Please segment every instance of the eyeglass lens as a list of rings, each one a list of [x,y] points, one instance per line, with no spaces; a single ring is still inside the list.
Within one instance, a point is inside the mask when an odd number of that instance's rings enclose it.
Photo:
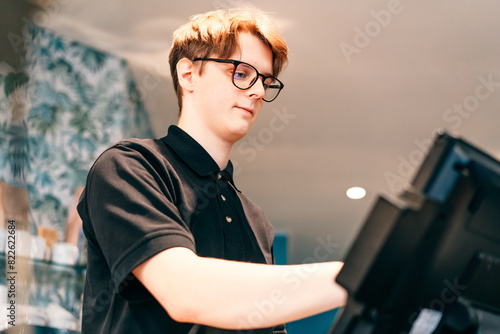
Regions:
[[[247,89],[253,85],[258,78],[258,74],[257,70],[247,64],[241,63],[236,66],[233,77],[233,81],[234,85],[243,90]],[[269,77],[264,80],[265,94],[264,100],[269,101],[273,100],[277,96],[281,89],[281,84],[275,78]]]

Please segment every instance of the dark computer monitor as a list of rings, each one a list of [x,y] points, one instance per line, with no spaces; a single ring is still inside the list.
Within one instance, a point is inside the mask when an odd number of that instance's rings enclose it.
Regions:
[[[413,179],[400,195],[379,196],[344,261],[344,266],[337,278],[337,282],[347,290],[349,295],[348,302],[341,315],[333,325],[329,334],[456,333],[500,333],[500,204],[500,163],[489,155],[463,140],[442,132],[436,136],[433,144]]]

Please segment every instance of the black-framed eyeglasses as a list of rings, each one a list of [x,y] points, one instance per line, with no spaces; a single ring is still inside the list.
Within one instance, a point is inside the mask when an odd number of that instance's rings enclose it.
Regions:
[[[234,65],[232,80],[235,87],[242,90],[246,90],[252,87],[257,82],[259,77],[262,77],[262,80],[265,91],[265,95],[262,99],[266,102],[271,102],[276,99],[280,92],[283,88],[284,84],[276,78],[260,74],[255,67],[247,63],[236,60],[229,59],[209,58],[196,58],[192,61],[212,61],[220,63],[229,63]]]

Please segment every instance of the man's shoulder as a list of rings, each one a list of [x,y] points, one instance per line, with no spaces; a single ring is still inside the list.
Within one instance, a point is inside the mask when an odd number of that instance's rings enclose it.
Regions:
[[[115,145],[111,146],[108,150],[117,149],[121,149],[126,148],[134,150],[147,150],[151,151],[156,152],[156,151],[161,152],[165,151],[165,146],[164,142],[160,139],[155,139],[149,138],[145,139],[135,138],[128,138],[130,139],[125,139],[118,141]]]
[[[104,151],[97,160],[113,158],[128,158],[136,156],[162,156],[168,153],[168,149],[161,139],[148,139],[130,138],[119,141]]]
[[[145,139],[132,138],[119,141],[112,146],[103,151],[95,161],[89,172],[91,175],[97,170],[105,170],[114,169],[118,166],[125,166],[138,161],[143,161],[156,166],[159,168],[168,168],[170,165],[171,155],[170,148],[160,139]]]

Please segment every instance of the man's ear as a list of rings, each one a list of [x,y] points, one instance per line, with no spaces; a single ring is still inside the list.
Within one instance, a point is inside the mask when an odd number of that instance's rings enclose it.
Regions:
[[[191,92],[194,90],[194,76],[197,69],[193,62],[186,58],[181,58],[183,59],[179,60],[176,66],[179,84],[183,90]]]

